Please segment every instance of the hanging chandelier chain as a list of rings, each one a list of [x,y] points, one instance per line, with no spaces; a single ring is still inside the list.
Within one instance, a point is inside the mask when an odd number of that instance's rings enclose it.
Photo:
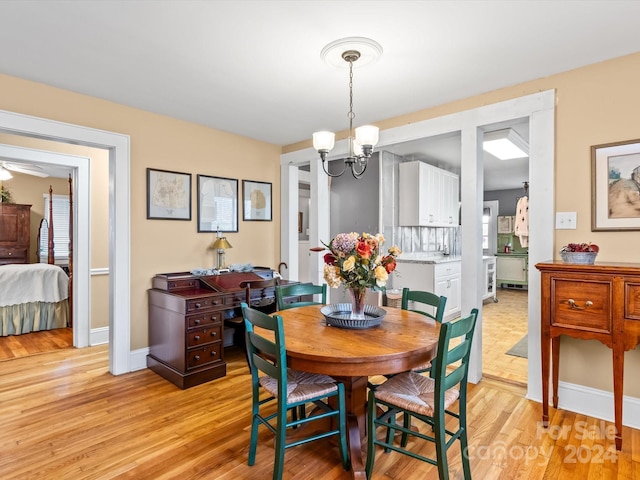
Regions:
[[[349,57],[349,115],[348,113],[349,119],[349,136],[353,138],[353,120],[355,115],[353,112],[353,60]]]

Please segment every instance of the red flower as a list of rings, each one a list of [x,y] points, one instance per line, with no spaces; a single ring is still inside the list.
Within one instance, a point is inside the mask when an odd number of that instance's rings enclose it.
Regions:
[[[326,253],[324,256],[324,260],[325,264],[330,265],[335,265],[336,261],[336,260],[333,254],[331,253]]]
[[[367,259],[370,258],[371,254],[371,246],[365,241],[360,240],[357,245],[356,247],[356,251],[363,259]]]
[[[382,259],[382,264],[385,268],[385,269],[389,274],[393,272],[395,269],[397,265],[395,259],[391,256],[387,256]]]

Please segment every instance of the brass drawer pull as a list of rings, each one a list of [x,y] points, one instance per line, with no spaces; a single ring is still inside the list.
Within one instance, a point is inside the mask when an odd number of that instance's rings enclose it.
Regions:
[[[568,299],[567,302],[569,304],[570,308],[580,310],[584,310],[589,307],[593,305],[593,302],[588,300],[585,303],[584,307],[581,307],[576,304],[575,300],[571,299]]]

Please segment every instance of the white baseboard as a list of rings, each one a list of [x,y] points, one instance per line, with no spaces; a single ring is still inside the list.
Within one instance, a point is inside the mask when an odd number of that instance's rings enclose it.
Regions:
[[[99,328],[91,329],[90,334],[90,340],[89,345],[94,346],[104,344],[109,344],[109,327],[101,327]]]
[[[129,352],[129,363],[131,372],[147,368],[146,357],[149,351],[148,347]],[[101,327],[99,328],[91,329],[90,336],[90,345],[93,346],[109,343],[109,327]]]
[[[134,371],[141,370],[147,368],[147,363],[146,358],[149,352],[149,347],[144,348],[140,349],[130,352],[130,371]]]
[[[559,382],[559,389],[558,394],[559,398],[558,407],[561,409],[612,422],[614,421],[614,402],[613,393],[580,385],[564,382]],[[628,396],[623,396],[623,425],[633,428],[640,429],[640,399]]]

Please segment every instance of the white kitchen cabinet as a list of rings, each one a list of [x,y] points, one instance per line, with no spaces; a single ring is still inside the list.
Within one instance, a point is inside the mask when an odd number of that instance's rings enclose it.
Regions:
[[[506,284],[525,286],[528,282],[528,255],[508,254],[504,255],[498,255],[497,260],[497,281],[499,285]]]
[[[455,174],[419,161],[399,163],[399,226],[425,226],[442,227],[458,225],[459,213],[459,176]]]
[[[456,261],[437,263],[413,262],[406,262],[399,260],[393,285],[395,289],[409,288],[413,290],[418,290],[432,292],[438,295],[448,297],[443,318],[447,321],[458,317],[461,311],[461,261]]]
[[[484,290],[482,299],[485,300],[489,298],[493,297],[495,303],[497,300],[496,291],[497,283],[496,260],[496,256],[485,256],[483,259],[484,271],[485,277],[484,275],[485,281]]]

